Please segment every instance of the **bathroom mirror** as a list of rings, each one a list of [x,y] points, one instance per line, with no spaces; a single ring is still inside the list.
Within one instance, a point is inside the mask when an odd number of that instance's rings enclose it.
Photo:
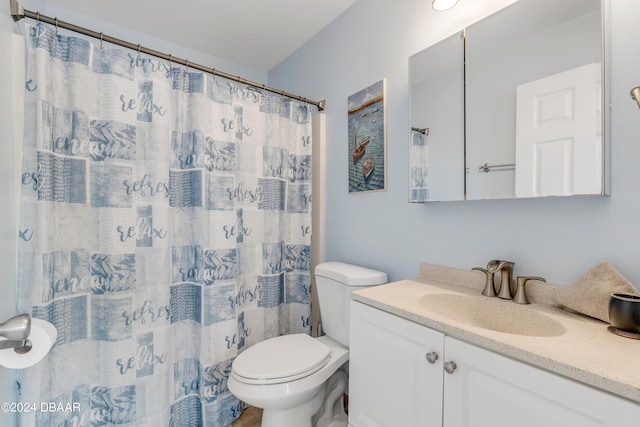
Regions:
[[[411,129],[410,156],[412,162],[410,172],[411,202],[423,202],[429,200],[462,200],[464,196],[464,112],[464,33],[458,33],[440,42],[409,59],[411,89]]]
[[[411,131],[410,148],[412,201],[468,200],[580,195],[607,194],[607,110],[602,108],[607,91],[604,70],[603,6],[600,0],[519,0],[511,5],[467,27],[464,40],[455,35],[409,58],[411,128],[429,129],[422,139],[423,145],[416,145],[416,131]],[[424,191],[417,191],[419,182],[414,176],[424,176]],[[458,67],[445,59],[454,57],[464,58]],[[421,164],[426,169],[420,174],[415,174]],[[459,129],[454,122],[462,119]]]

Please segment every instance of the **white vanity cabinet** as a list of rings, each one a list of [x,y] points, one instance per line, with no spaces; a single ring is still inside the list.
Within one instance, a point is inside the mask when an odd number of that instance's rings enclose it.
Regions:
[[[454,361],[457,367],[452,374],[444,373],[444,427],[490,426],[495,427],[605,427],[640,427],[640,408],[634,403],[588,386],[450,337],[445,338],[445,361]]]
[[[354,301],[351,308],[350,352],[349,423],[354,427],[542,427],[561,427],[640,427],[640,407],[634,403],[577,382],[464,342],[418,324]],[[433,364],[427,359],[427,355],[435,352],[439,355]]]
[[[349,414],[349,423],[354,427],[407,427],[442,426],[443,370],[444,334],[363,304],[352,301],[350,311]],[[428,354],[433,363],[427,360]]]

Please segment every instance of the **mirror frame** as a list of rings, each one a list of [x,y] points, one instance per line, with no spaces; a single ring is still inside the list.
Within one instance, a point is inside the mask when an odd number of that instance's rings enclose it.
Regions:
[[[574,194],[578,196],[585,195],[589,196],[594,195],[598,196],[610,194],[610,183],[611,119],[611,104],[610,99],[611,93],[610,62],[610,36],[611,32],[610,17],[611,0],[600,0],[600,65],[602,81],[601,88],[601,117],[602,169],[600,191],[586,194]],[[419,162],[429,157],[432,153],[425,154],[415,147],[415,132],[410,131],[410,150],[409,154],[410,176],[410,190],[409,201],[415,203],[438,201],[463,200],[507,200],[519,198],[543,197],[553,197],[549,195],[517,197],[515,194],[503,197],[470,197],[467,190],[470,168],[477,168],[477,165],[468,165],[466,152],[469,141],[467,133],[468,119],[467,115],[474,114],[467,110],[467,106],[463,103],[463,114],[464,150],[463,168],[457,172],[463,175],[463,194],[450,197],[433,197],[432,183],[428,182],[429,197],[416,197],[414,172]],[[418,56],[423,54],[460,33],[458,32],[409,57],[409,85],[410,115],[409,119],[410,127],[416,127],[414,108],[415,98],[413,87],[415,77],[412,63],[416,61]],[[518,3],[518,1],[466,27],[463,33],[477,24],[497,15]],[[431,135],[426,135],[426,141],[435,137],[431,128]],[[429,169],[433,163],[434,157],[430,157]],[[575,195],[562,195],[562,198]],[[420,124],[424,128],[427,124]],[[467,94],[465,89],[464,98]]]

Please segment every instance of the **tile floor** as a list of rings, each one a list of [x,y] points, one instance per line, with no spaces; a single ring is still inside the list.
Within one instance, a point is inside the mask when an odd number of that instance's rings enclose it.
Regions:
[[[236,422],[232,423],[232,427],[260,427],[262,415],[262,409],[253,407],[247,407],[243,412],[240,417]],[[348,396],[344,395],[343,401],[346,413],[348,413]]]
[[[253,407],[247,407],[243,412],[238,420],[232,424],[232,427],[260,427],[262,413],[262,409],[257,408]]]

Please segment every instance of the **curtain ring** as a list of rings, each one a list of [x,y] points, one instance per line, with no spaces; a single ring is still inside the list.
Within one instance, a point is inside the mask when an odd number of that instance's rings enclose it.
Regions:
[[[169,69],[171,69],[172,65],[172,54],[170,54],[169,57]]]
[[[56,38],[59,34],[58,28],[59,26],[59,22],[57,16],[55,19],[55,32]]]
[[[185,72],[188,73],[189,73],[189,61],[187,60],[185,60]]]
[[[35,35],[38,39],[44,33],[44,29],[40,20],[40,11],[36,12],[36,20],[37,22],[36,27],[36,31]]]
[[[138,54],[137,59],[139,60],[141,56],[141,47],[139,43],[137,46],[137,52]]]
[[[100,49],[103,49],[103,32],[101,32],[100,35]]]

